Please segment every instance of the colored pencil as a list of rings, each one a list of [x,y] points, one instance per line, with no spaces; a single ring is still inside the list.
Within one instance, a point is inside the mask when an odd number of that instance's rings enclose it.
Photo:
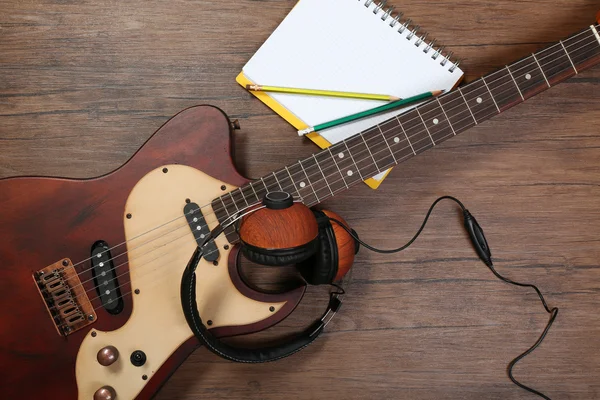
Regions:
[[[401,99],[399,97],[388,95],[374,94],[350,92],[334,91],[324,90],[308,89],[292,88],[272,86],[256,85],[249,84],[251,85],[246,85],[246,89],[252,91],[261,91],[268,92],[285,93],[309,95],[337,97],[362,99],[386,101],[396,101]]]
[[[351,122],[397,108],[433,97],[439,96],[445,91],[437,90],[436,91],[428,92],[407,98],[391,102],[378,107],[357,113],[331,121],[324,123],[298,131],[298,135],[302,136],[315,131],[320,131]]]

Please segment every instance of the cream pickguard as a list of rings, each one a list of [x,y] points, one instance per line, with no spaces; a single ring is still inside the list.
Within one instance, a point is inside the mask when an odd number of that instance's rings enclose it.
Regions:
[[[163,166],[151,172],[138,182],[130,194],[123,215],[129,260],[129,267],[132,289],[139,289],[139,294],[133,294],[133,310],[127,323],[118,330],[107,332],[92,330],[82,343],[77,356],[76,371],[79,399],[91,400],[97,389],[108,384],[114,388],[119,399],[135,399],[146,383],[175,350],[192,335],[181,309],[180,300],[180,282],[182,273],[195,249],[196,243],[184,217],[162,226],[166,222],[182,216],[186,197],[201,206],[210,204],[211,200],[223,194],[221,187],[223,183],[193,168],[179,165],[167,165],[168,173],[163,173]],[[216,240],[220,253],[219,265],[215,266],[203,259],[197,270],[197,298],[199,310],[204,320],[212,320],[212,327],[246,325],[261,321],[273,315],[270,307],[280,310],[285,303],[264,303],[247,298],[236,289],[229,276],[227,265],[229,250],[224,250],[227,239],[223,235]],[[116,347],[120,355],[118,361],[107,368],[99,364],[96,357],[99,350],[108,345]],[[128,358],[134,350],[144,350],[148,361],[141,367],[134,367]],[[218,224],[210,206],[202,209],[207,222],[211,230]],[[131,220],[125,217],[129,213],[133,214]],[[124,259],[114,261],[122,264]],[[148,380],[142,379],[145,374]],[[228,190],[236,189],[228,186]]]

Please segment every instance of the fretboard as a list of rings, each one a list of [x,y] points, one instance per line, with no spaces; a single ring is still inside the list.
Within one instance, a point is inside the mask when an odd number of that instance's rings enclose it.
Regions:
[[[268,191],[286,191],[310,207],[317,204],[364,180],[431,148],[456,135],[481,123],[600,62],[600,28],[595,24],[582,31],[528,56],[514,63],[417,107],[412,110],[383,122],[315,154],[249,183],[212,201],[212,206],[221,224],[251,205],[259,203]]]

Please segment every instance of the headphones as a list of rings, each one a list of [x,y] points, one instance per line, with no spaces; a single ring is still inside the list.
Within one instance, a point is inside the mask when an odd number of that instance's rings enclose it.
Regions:
[[[558,307],[550,308],[538,287],[533,284],[517,282],[503,276],[495,269],[490,249],[482,229],[475,218],[466,208],[461,201],[451,196],[441,196],[432,203],[419,229],[407,243],[395,249],[380,249],[362,241],[343,219],[329,211],[312,211],[301,203],[295,203],[289,194],[282,192],[271,192],[264,198],[262,207],[243,218],[239,231],[244,255],[251,260],[261,264],[276,266],[294,264],[308,284],[332,284],[344,276],[352,264],[359,243],[367,249],[378,253],[387,254],[400,252],[410,247],[422,232],[437,204],[443,200],[452,200],[462,209],[464,227],[479,258],[497,278],[511,285],[534,289],[550,318],[540,337],[530,348],[513,359],[508,365],[507,372],[511,381],[520,387],[545,399],[550,398],[538,391],[519,382],[513,375],[512,370],[519,361],[537,348],[545,338],[558,314]],[[195,270],[202,255],[202,249],[207,242],[223,232],[224,228],[218,226],[194,253],[183,275],[181,289],[182,306],[189,326],[202,344],[221,357],[237,362],[256,363],[279,360],[301,350],[313,342],[340,307],[341,301],[338,297],[344,290],[331,293],[327,311],[306,330],[282,345],[254,350],[236,348],[220,342],[211,335],[203,324],[197,310],[195,298]]]
[[[295,202],[289,193],[276,191],[267,193],[263,200],[261,207],[255,208],[241,219],[238,231],[241,242],[241,252],[249,260],[258,264],[275,267],[294,265],[307,284],[314,285],[332,284],[342,279],[349,270],[359,249],[358,236],[339,215],[327,210],[320,211],[312,210],[300,202]],[[202,321],[197,308],[195,286],[196,278],[195,271],[203,255],[203,245],[197,247],[184,272],[181,284],[181,295],[182,307],[188,324],[200,342],[215,354],[232,361],[248,363],[259,363],[273,361],[289,356],[303,349],[315,340],[338,310],[341,304],[339,296],[343,291],[331,293],[327,309],[324,314],[304,331],[276,346],[254,349],[235,347],[222,342],[212,335]],[[219,227],[205,238],[204,244],[213,239],[225,229]],[[331,220],[336,220],[336,225],[331,224]]]
[[[308,284],[315,285],[329,284],[341,280],[353,264],[354,258],[359,249],[359,243],[347,232],[338,225],[332,225],[330,218],[343,221],[347,228],[347,223],[338,215],[330,211],[311,210],[302,203],[294,202],[292,196],[285,192],[269,192],[263,200],[263,208],[243,218],[238,232],[242,243],[241,252],[247,259],[258,264],[275,267],[294,264],[301,275]],[[357,232],[350,230],[355,236]]]

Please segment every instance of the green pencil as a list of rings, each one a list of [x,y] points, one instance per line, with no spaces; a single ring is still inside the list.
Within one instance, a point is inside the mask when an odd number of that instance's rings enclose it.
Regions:
[[[312,132],[324,130],[370,116],[404,106],[408,104],[438,96],[445,91],[437,90],[436,91],[428,92],[407,98],[391,102],[378,107],[344,117],[298,131],[298,135],[303,136]]]

